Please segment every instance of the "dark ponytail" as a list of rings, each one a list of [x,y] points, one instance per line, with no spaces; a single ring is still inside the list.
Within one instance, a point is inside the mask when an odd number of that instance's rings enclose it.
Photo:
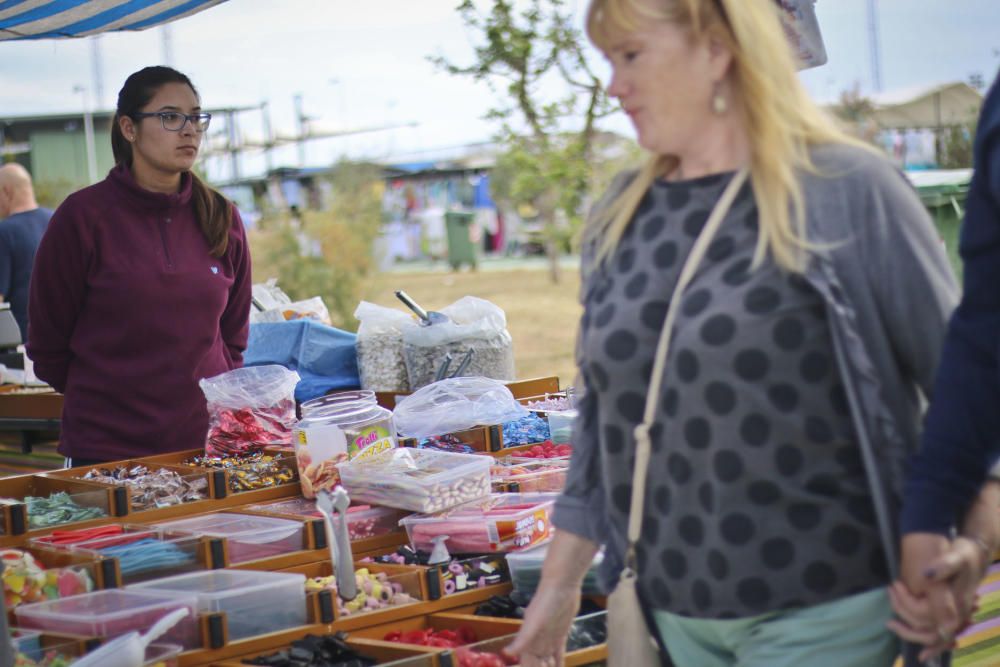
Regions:
[[[131,143],[126,140],[122,133],[119,122],[122,117],[134,117],[155,95],[160,87],[169,83],[180,83],[188,86],[198,96],[197,90],[186,75],[169,67],[151,66],[134,73],[127,78],[118,96],[116,111],[111,130],[111,147],[116,164],[123,164],[130,167],[133,159]],[[233,220],[231,204],[222,194],[205,184],[194,172],[190,172],[192,183],[192,203],[197,221],[214,257],[222,257],[226,251]]]

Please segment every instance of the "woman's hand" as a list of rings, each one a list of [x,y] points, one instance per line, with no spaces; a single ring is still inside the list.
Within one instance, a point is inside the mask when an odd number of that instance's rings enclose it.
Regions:
[[[520,657],[520,664],[525,667],[555,667],[562,665],[567,635],[580,605],[580,593],[583,579],[598,549],[597,545],[586,538],[564,531],[557,531],[549,547],[543,565],[540,585],[525,613],[523,625],[512,643],[505,652]]]
[[[523,667],[557,667],[563,664],[566,640],[573,621],[579,609],[580,600],[579,587],[561,587],[557,585],[548,585],[543,581],[525,612],[523,624],[514,641],[505,651],[511,655],[518,656]]]
[[[950,543],[944,536],[925,534],[912,534],[904,537],[902,547],[902,581],[894,583],[890,590],[890,597],[899,619],[889,622],[890,629],[902,638],[926,646],[919,659],[926,660],[953,647],[955,637],[968,627],[978,604],[977,588],[992,560],[1000,539],[1000,484],[991,481],[985,485],[965,517],[962,527],[963,534]]]

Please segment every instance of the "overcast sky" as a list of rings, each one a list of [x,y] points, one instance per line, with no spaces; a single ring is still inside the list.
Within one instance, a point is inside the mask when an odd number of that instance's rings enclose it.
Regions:
[[[341,155],[419,159],[443,147],[488,140],[495,126],[480,119],[494,101],[488,88],[435,70],[425,56],[440,53],[462,63],[471,60],[473,37],[465,32],[451,0],[233,0],[171,25],[172,65],[189,74],[199,88],[204,106],[251,105],[269,101],[274,129],[287,134],[295,133],[294,94],[302,93],[306,112],[326,130],[415,122],[418,126],[311,143],[306,156],[310,165],[328,164]],[[1000,66],[1000,0],[879,0],[883,88],[887,90],[968,78],[976,72],[990,82]],[[71,92],[77,83],[95,89],[90,40],[49,40],[37,42],[0,42],[0,115],[80,111],[83,95]],[[817,11],[830,59],[829,64],[801,75],[813,96],[826,101],[857,82],[865,92],[872,90],[865,0],[818,0]],[[99,40],[104,90],[99,107],[110,108],[125,76],[144,65],[164,63],[163,30],[155,29],[139,33],[105,35]],[[247,135],[261,134],[262,114],[250,113],[241,116],[241,127]],[[295,164],[297,152],[292,148],[275,152],[275,164]],[[619,113],[605,127],[629,133],[628,121]],[[581,25],[586,0],[566,0]],[[244,171],[261,170],[262,160],[248,159]],[[607,67],[595,56],[601,74]]]

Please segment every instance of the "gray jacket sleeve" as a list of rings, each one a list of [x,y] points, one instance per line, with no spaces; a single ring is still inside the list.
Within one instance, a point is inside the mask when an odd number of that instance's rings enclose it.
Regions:
[[[607,538],[604,502],[605,494],[601,472],[601,459],[597,425],[597,396],[587,381],[585,373],[580,372],[577,389],[580,394],[577,403],[579,415],[573,424],[572,437],[573,452],[564,489],[556,502],[552,523],[558,529],[573,533],[597,544],[604,544]],[[579,364],[579,341],[577,359]]]
[[[860,225],[862,262],[890,343],[905,374],[917,383],[926,397],[930,397],[950,314],[958,301],[958,289],[943,243],[928,214],[911,185],[899,171],[884,163],[866,171],[873,181],[867,189],[865,225]]]
[[[598,395],[588,378],[582,347],[584,331],[582,326],[578,328],[575,359],[579,370],[577,385],[578,396],[577,405],[579,415],[573,425],[571,440],[573,451],[565,487],[556,502],[552,521],[557,529],[568,531],[602,545],[608,540],[608,528],[604,503],[606,496],[603,481],[599,432]],[[595,264],[597,239],[590,237],[585,239],[581,257],[581,280],[580,299],[585,309],[583,318],[590,317],[586,311],[586,295]],[[625,172],[617,177],[602,198],[594,205],[588,225],[593,223],[593,216],[624,189],[635,172]]]

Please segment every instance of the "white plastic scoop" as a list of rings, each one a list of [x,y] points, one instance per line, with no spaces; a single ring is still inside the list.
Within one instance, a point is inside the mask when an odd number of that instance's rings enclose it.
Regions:
[[[190,611],[186,608],[181,608],[170,613],[159,620],[144,634],[133,631],[105,643],[100,647],[73,662],[74,667],[142,667],[145,661],[145,652],[147,647],[188,615]]]

